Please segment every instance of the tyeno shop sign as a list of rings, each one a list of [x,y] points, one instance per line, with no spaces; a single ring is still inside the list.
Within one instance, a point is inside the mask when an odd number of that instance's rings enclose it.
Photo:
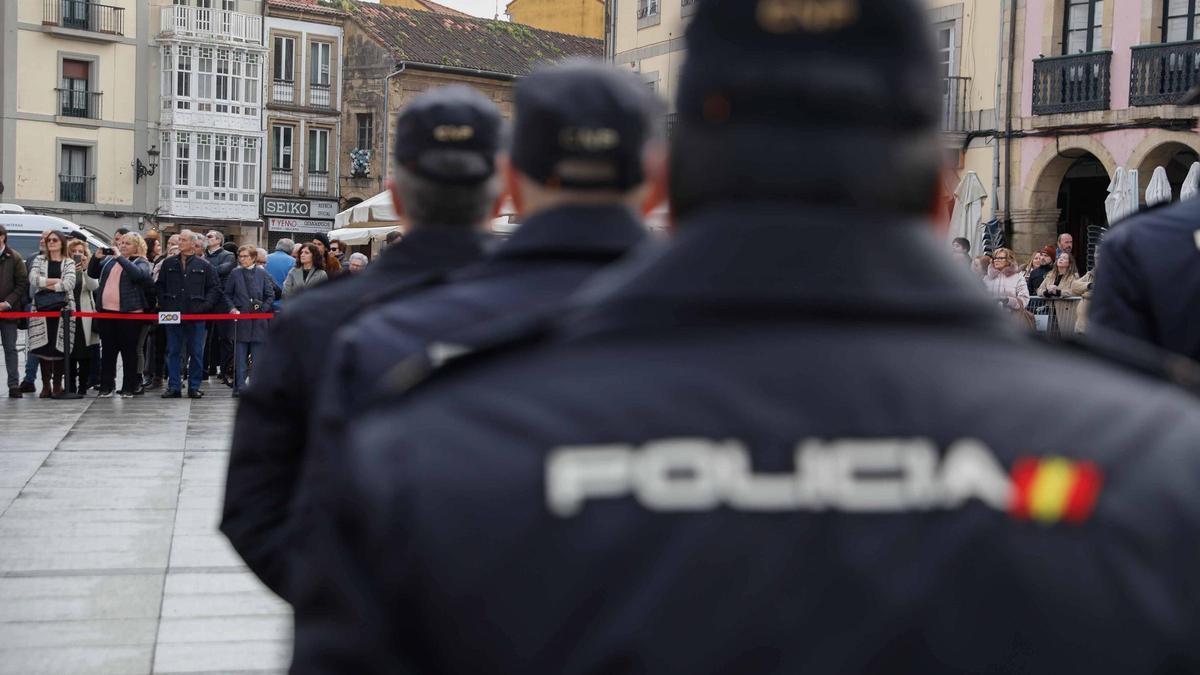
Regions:
[[[332,200],[307,200],[264,197],[262,201],[262,212],[264,216],[283,218],[333,220],[337,212],[337,202]]]
[[[315,220],[284,218],[268,218],[268,230],[275,232],[291,232],[310,233],[327,232],[333,229],[334,222],[327,220]]]

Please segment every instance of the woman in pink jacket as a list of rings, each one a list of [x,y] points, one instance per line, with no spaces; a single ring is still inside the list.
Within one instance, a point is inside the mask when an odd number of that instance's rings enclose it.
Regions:
[[[984,279],[985,285],[991,295],[1001,306],[1010,311],[1023,313],[1029,301],[1030,296],[1025,277],[1020,271],[1016,257],[1010,249],[1004,248],[997,248],[993,254],[992,265]]]

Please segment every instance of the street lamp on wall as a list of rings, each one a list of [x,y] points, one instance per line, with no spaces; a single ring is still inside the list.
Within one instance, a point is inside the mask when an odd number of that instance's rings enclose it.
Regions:
[[[149,166],[142,163],[140,158],[136,158],[134,163],[131,163],[131,167],[135,169],[135,183],[140,182],[141,178],[154,175],[158,166],[158,160],[159,152],[156,145],[152,145],[147,152],[149,159]]]

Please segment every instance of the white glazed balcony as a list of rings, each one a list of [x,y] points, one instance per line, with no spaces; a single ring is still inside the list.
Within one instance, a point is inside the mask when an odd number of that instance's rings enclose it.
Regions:
[[[188,37],[206,40],[259,45],[263,44],[262,31],[262,20],[260,16],[221,10],[180,6],[162,8],[160,37]]]

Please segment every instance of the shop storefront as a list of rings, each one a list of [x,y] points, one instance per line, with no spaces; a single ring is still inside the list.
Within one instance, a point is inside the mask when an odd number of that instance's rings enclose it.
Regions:
[[[266,248],[271,251],[280,239],[288,238],[298,242],[310,240],[315,233],[327,233],[333,229],[338,203],[334,200],[316,200],[263,197],[262,202],[262,214],[267,225],[267,237]]]

